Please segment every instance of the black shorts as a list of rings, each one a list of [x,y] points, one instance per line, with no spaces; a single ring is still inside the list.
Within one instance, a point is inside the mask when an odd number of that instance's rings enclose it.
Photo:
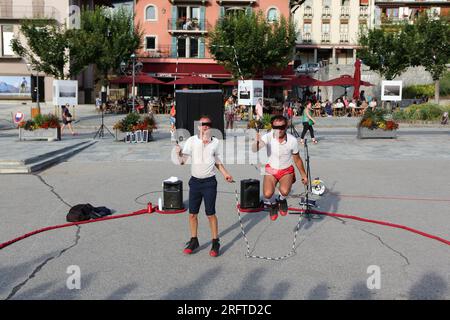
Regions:
[[[217,195],[217,181],[215,176],[203,179],[192,177],[189,181],[189,212],[192,214],[198,214],[202,200],[204,198],[205,212],[207,216],[216,214],[215,204]]]

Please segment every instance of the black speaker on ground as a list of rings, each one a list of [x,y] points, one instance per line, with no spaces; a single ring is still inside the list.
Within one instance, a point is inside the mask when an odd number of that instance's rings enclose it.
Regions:
[[[170,210],[183,209],[183,184],[181,180],[179,180],[174,182],[166,181],[163,182],[163,210]]]
[[[260,181],[256,179],[246,179],[241,181],[240,198],[240,208],[260,208]]]

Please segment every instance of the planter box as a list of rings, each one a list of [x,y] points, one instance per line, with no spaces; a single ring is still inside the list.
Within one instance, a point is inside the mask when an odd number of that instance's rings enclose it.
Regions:
[[[124,132],[119,131],[121,130],[115,129],[115,141],[126,142],[130,143],[129,142],[131,141],[126,141],[127,135],[127,134],[128,133]],[[143,143],[153,141],[152,134],[151,130],[150,132],[149,130],[148,133],[147,141],[140,141],[138,142]],[[139,141],[134,141],[137,142]]]
[[[357,138],[362,139],[375,139],[379,138],[380,139],[384,139],[388,138],[393,139],[397,138],[397,130],[393,130],[373,129],[373,130],[363,127],[358,127],[358,131]]]
[[[20,141],[25,140],[45,140],[50,141],[61,140],[61,130],[60,128],[38,129],[30,131],[22,128],[19,128],[19,139]]]

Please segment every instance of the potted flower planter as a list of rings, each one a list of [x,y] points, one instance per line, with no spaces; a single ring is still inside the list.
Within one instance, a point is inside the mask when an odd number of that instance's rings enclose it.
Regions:
[[[370,129],[366,127],[358,127],[357,138],[362,139],[374,139],[381,138],[379,139],[386,138],[394,139],[397,138],[397,130],[384,130],[379,128],[375,129]]]
[[[61,129],[59,128],[53,128],[43,129],[41,128],[33,130],[26,130],[23,128],[19,128],[19,139],[20,141],[25,140],[43,140],[52,141],[61,140]]]

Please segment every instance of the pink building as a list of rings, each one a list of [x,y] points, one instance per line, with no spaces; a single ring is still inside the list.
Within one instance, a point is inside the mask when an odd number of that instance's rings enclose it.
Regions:
[[[158,78],[171,78],[193,74],[198,74],[209,78],[220,79],[230,79],[231,75],[211,57],[207,49],[206,40],[208,33],[218,20],[225,15],[235,11],[262,10],[268,19],[276,19],[282,15],[286,17],[290,16],[289,1],[262,0],[138,0],[135,8],[136,16],[136,23],[140,23],[144,32],[143,49],[137,54],[144,65],[143,71]],[[293,71],[285,70],[279,74],[267,75],[267,77],[275,78],[282,77],[284,73],[289,73]]]

